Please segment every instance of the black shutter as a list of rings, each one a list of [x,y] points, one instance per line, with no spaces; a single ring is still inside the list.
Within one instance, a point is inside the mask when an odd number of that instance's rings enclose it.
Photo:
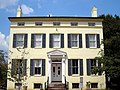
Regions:
[[[79,48],[82,48],[82,34],[79,34]]]
[[[45,76],[45,59],[43,59],[42,62],[42,76]]]
[[[52,48],[53,48],[53,35],[51,33],[49,36],[49,47]]]
[[[68,34],[68,48],[71,48],[71,34]]]
[[[34,74],[34,69],[33,71],[34,67],[34,60],[31,59],[30,62],[30,75],[33,76]]]
[[[12,63],[11,70],[11,76],[13,77],[16,73],[16,60],[12,59]]]
[[[86,34],[86,48],[89,48],[89,36],[90,35]]]
[[[72,74],[72,60],[70,59],[68,59],[68,76],[71,76]]]
[[[61,48],[64,48],[64,34],[61,34]]]
[[[27,39],[28,37],[27,36],[29,35],[25,34],[24,39],[24,48],[27,48]]]
[[[100,37],[98,33],[97,36],[97,48],[100,48]]]
[[[101,63],[102,62],[98,61],[98,68],[99,70],[98,75],[102,75],[101,67]]]
[[[25,60],[27,59],[23,60],[23,75],[26,75],[27,64],[27,60]]]
[[[91,60],[89,59],[87,59],[87,75],[90,75],[91,73]]]
[[[16,34],[14,34],[13,37],[13,48],[16,48]]]
[[[80,70],[80,74],[82,77],[83,73],[83,59],[81,59],[79,60]]]
[[[34,34],[31,34],[31,48],[34,48]]]
[[[46,34],[43,34],[42,46],[42,48],[46,48]]]

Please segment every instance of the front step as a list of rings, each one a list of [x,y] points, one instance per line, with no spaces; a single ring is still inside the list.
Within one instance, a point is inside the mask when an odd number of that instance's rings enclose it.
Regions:
[[[52,83],[48,85],[48,90],[65,90],[65,84],[59,83]]]

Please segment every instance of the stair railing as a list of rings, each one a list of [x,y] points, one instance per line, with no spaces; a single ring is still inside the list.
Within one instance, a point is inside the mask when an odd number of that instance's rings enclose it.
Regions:
[[[68,90],[69,84],[69,82],[67,82],[65,74],[64,76],[65,86],[65,90]]]

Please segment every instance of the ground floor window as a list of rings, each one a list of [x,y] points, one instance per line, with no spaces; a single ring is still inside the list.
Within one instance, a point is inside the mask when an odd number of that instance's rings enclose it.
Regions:
[[[91,83],[91,88],[98,88],[98,83]]]
[[[42,84],[40,83],[34,83],[34,89],[40,89],[41,90],[42,88]]]
[[[15,89],[21,89],[22,87],[22,83],[15,83]]]
[[[79,83],[72,83],[72,88],[79,88]]]

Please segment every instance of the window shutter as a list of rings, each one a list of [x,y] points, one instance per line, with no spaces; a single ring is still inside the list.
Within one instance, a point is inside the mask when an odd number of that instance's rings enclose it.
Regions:
[[[71,48],[71,34],[68,34],[68,48]]]
[[[13,37],[13,48],[16,48],[16,34],[14,34]]]
[[[31,48],[34,48],[34,34],[32,34],[31,37]]]
[[[89,36],[90,35],[86,34],[86,48],[89,48]]]
[[[89,59],[87,59],[87,75],[90,75],[91,73],[91,60]]]
[[[82,34],[79,34],[79,48],[82,48]]]
[[[25,60],[27,59],[23,60],[23,75],[26,75],[27,64],[27,60]]]
[[[100,48],[100,37],[98,33],[97,36],[97,48]]]
[[[11,76],[13,77],[14,74],[15,76],[16,72],[16,60],[12,59],[12,63],[11,70]]]
[[[24,48],[27,48],[27,36],[29,35],[25,34],[24,39]]]
[[[102,75],[102,72],[100,68],[101,68],[101,63],[102,62],[98,61],[98,66],[99,70],[98,75]]]
[[[51,33],[49,36],[49,47],[52,48],[53,48],[53,35]]]
[[[43,59],[42,62],[42,76],[45,76],[45,59]]]
[[[64,34],[61,34],[61,48],[64,48]]]
[[[30,60],[30,75],[33,76],[34,74],[34,69],[33,71],[34,67],[34,60]]]
[[[79,63],[80,67],[79,65],[80,70],[80,74],[82,77],[83,73],[83,59],[81,59],[80,58]]]
[[[72,74],[72,60],[70,59],[68,59],[68,76],[71,76]]]
[[[46,48],[46,34],[43,34],[42,46],[42,48]]]

